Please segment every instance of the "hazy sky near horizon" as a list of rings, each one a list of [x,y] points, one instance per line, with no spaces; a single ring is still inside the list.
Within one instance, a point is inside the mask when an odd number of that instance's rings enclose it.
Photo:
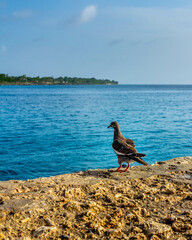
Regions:
[[[116,80],[123,84],[192,84],[192,0],[118,0],[94,0],[96,1],[84,0],[80,1],[76,0],[0,0],[0,73],[5,73],[10,75],[47,76],[93,77],[101,79],[107,79]]]

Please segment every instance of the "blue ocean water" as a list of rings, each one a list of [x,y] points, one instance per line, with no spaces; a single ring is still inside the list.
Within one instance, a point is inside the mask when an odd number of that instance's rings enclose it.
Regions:
[[[132,139],[136,142],[136,148],[139,152],[147,154],[144,160],[150,163],[166,160],[176,157],[192,155],[192,85],[188,86],[180,85],[175,86],[163,85],[113,85],[109,86],[0,86],[0,180],[19,179],[30,179],[40,177],[44,177],[67,173],[93,168],[109,168],[117,166],[117,158],[111,147],[113,136],[113,129],[106,129],[111,121],[118,121],[123,135]]]

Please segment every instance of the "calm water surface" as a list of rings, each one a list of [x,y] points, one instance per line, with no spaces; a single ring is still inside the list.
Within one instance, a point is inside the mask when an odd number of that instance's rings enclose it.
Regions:
[[[188,86],[166,86],[118,85],[116,86],[0,86],[0,180],[17,179],[29,179],[39,177],[45,177],[49,176],[94,168],[109,168],[117,166],[117,158],[111,147],[113,136],[113,130],[107,128],[111,121],[118,121],[124,136],[131,138],[136,142],[137,151],[148,154],[145,160],[149,163],[166,160],[176,157],[191,155],[192,143],[192,85]]]

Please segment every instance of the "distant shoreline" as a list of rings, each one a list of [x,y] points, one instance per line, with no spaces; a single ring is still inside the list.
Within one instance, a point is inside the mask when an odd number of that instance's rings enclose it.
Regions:
[[[0,82],[0,86],[76,86],[74,85],[79,86],[87,85],[85,86],[92,85],[120,85],[118,84],[113,84],[105,83],[101,84],[103,83],[93,84],[95,83],[91,84],[49,84],[51,83],[47,84],[32,84],[30,83],[26,84],[28,83],[24,84],[23,83],[19,84],[21,83],[13,84],[5,83],[1,84]]]
[[[28,85],[26,86],[31,85],[114,85],[118,84],[118,82],[114,80],[104,79],[89,78],[73,77],[60,77],[56,78],[52,77],[38,77],[40,76],[34,77],[29,77],[25,75],[19,76],[10,76],[6,74],[2,73],[0,73],[0,85]]]

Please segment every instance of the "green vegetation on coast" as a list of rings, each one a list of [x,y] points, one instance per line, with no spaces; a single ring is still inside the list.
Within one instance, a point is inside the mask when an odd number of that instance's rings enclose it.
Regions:
[[[29,77],[25,75],[19,76],[9,76],[6,74],[0,74],[0,85],[101,85],[99,84],[106,85],[111,85],[118,84],[118,82],[113,80],[103,79],[104,80],[92,78],[88,78],[68,77],[60,77],[56,78],[52,77]]]

